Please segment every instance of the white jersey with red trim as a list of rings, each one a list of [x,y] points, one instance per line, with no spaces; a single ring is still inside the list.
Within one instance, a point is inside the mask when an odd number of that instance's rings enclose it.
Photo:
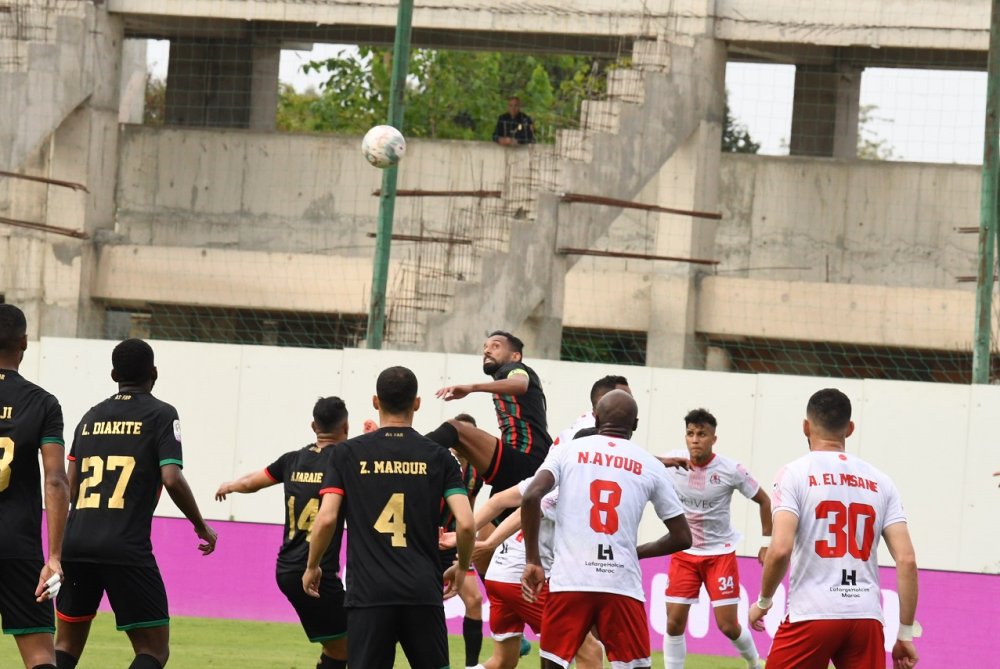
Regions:
[[[526,553],[523,541],[523,533],[519,530],[513,535],[507,538],[494,552],[485,576],[489,580],[506,583],[519,583],[526,563]],[[544,572],[548,575],[551,569],[553,558],[553,543],[555,512],[559,494],[557,487],[542,498],[542,518],[539,531],[539,552]],[[519,483],[519,489],[522,495],[534,477],[530,477]]]
[[[692,535],[692,547],[685,552],[691,555],[719,555],[733,552],[742,535],[733,527],[731,520],[731,499],[734,491],[738,491],[748,499],[756,495],[760,487],[752,475],[738,462],[714,453],[712,459],[702,467],[692,464],[690,470],[674,467],[666,468],[684,508],[684,512]],[[668,453],[664,457],[689,458],[688,450],[675,450]]]
[[[593,411],[588,411],[576,419],[572,426],[561,431],[553,442],[553,447],[572,440],[580,430],[596,427],[596,418]]]
[[[883,619],[882,615],[877,552],[884,527],[906,520],[897,489],[889,477],[868,463],[855,456],[841,452],[818,451],[809,453],[783,467],[776,476],[772,498],[773,512],[788,511],[798,515],[798,526],[792,553],[788,611],[790,621],[825,619]]]
[[[572,440],[551,451],[540,469],[551,472],[561,493],[556,510],[554,549],[555,556],[550,579],[550,591],[589,591],[619,594],[644,601],[641,571],[636,553],[638,525],[647,502],[652,502],[658,517],[664,520],[684,514],[683,509],[662,464],[640,446],[626,439],[596,435]]]

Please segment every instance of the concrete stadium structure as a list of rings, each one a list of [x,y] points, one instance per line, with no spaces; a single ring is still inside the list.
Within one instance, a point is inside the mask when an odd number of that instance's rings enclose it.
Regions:
[[[971,351],[974,293],[954,280],[976,272],[976,237],[955,232],[978,223],[979,171],[973,167],[860,161],[856,158],[861,72],[872,65],[985,69],[990,4],[985,0],[814,3],[740,0],[658,2],[583,0],[564,10],[530,0],[499,9],[484,0],[454,3],[416,4],[413,45],[583,53],[605,56],[631,54],[631,68],[612,72],[606,98],[583,103],[580,128],[559,130],[555,144],[513,150],[476,142],[414,141],[400,175],[402,189],[499,191],[499,198],[402,200],[397,207],[397,233],[450,239],[450,243],[398,244],[393,252],[387,346],[444,352],[475,352],[485,329],[500,325],[525,334],[534,357],[558,358],[563,327],[646,333],[646,365],[728,370],[725,341],[766,340],[960,352]],[[0,295],[28,309],[33,336],[96,337],[128,334],[109,314],[140,312],[154,304],[303,313],[363,314],[367,310],[379,174],[363,165],[355,139],[275,133],[278,65],[281,48],[315,42],[391,43],[395,1],[108,0],[103,3],[17,0],[14,11],[0,11],[0,170],[83,185],[86,189],[0,176]],[[726,62],[734,59],[796,65],[789,158],[721,154]],[[171,40],[165,127],[141,126],[145,73],[144,38]],[[565,192],[722,214],[720,221],[565,202]],[[717,266],[638,259],[582,257],[571,251],[599,248],[658,256],[718,260]],[[85,240],[38,229],[39,224],[86,233]]]

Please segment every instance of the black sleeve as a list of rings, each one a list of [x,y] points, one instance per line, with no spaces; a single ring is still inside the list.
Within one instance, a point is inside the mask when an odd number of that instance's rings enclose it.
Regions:
[[[45,414],[40,437],[40,445],[51,443],[59,444],[61,446],[65,444],[63,435],[64,427],[64,422],[61,407],[58,401],[55,397],[50,395],[46,400],[45,405]]]
[[[460,464],[457,458],[449,451],[442,449],[439,457],[444,473],[444,483],[442,496],[446,498],[452,494],[460,493],[464,495],[468,494],[463,479]]]
[[[295,451],[284,454],[265,468],[266,473],[277,482],[286,482],[290,463],[295,454]]]
[[[156,437],[157,456],[160,468],[170,463],[183,467],[183,462],[181,440],[181,431],[179,418],[175,408],[167,404],[159,414],[159,433]]]
[[[334,449],[330,461],[330,465],[325,474],[319,493],[321,496],[328,493],[335,493],[345,496],[345,491],[343,471],[348,464],[347,457],[347,449],[340,447]]]
[[[492,137],[492,142],[497,142],[502,135],[502,130],[503,115],[499,115],[497,120],[494,131]]]
[[[529,116],[525,115],[526,120],[525,125],[525,142],[531,144],[535,143],[535,139],[533,123],[533,119]]]
[[[518,372],[522,373],[530,378],[526,365],[521,362],[511,362],[502,366],[494,373],[493,378],[496,380],[503,380],[509,378],[513,373]]]

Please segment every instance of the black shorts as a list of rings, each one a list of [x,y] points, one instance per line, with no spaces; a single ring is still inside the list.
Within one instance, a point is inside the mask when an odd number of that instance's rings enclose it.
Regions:
[[[312,642],[319,643],[344,637],[347,632],[347,619],[344,607],[344,587],[337,574],[324,571],[319,586],[320,598],[315,598],[305,593],[302,583],[302,572],[276,572],[276,580],[279,588],[294,608],[308,639]]]
[[[40,559],[0,559],[0,617],[3,633],[9,635],[22,635],[38,633],[54,633],[55,629],[52,605],[51,600],[40,603],[36,602],[34,594],[44,562]]]
[[[57,599],[56,610],[60,620],[68,622],[85,622],[93,619],[96,615],[103,593],[107,592],[109,602],[115,614],[117,630],[123,631],[169,625],[169,618],[166,591],[157,565],[143,566],[68,561],[63,563],[65,579]]]
[[[534,450],[527,454],[508,445],[504,445],[498,438],[497,445],[488,469],[483,475],[484,482],[491,485],[494,494],[511,487],[534,475],[544,460],[548,449]]]
[[[447,633],[443,606],[398,606],[348,608],[348,654],[352,667],[361,667],[365,669],[392,669],[394,664],[396,643],[400,644],[412,669],[440,669],[450,666]]]

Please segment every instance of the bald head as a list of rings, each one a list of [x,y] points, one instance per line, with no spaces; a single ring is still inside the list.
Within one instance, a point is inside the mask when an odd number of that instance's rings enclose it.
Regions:
[[[633,396],[624,390],[616,389],[608,392],[599,400],[595,409],[595,414],[599,433],[628,438],[637,427],[637,404]]]

